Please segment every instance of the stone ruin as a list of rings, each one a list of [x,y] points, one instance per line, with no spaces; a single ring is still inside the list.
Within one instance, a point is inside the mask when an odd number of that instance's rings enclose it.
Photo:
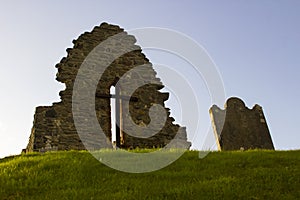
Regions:
[[[116,59],[107,67],[99,81],[96,91],[95,100],[95,110],[98,121],[103,131],[106,136],[105,140],[100,142],[105,143],[107,147],[112,147],[112,138],[111,111],[110,98],[114,96],[110,92],[111,86],[115,86],[120,78],[126,73],[137,66],[144,65],[143,71],[138,74],[130,74],[132,81],[139,79],[147,78],[161,83],[154,70],[152,65],[142,52],[141,48],[135,44],[136,40],[134,36],[129,35],[119,26],[103,23],[99,26],[97,26],[90,32],[86,32],[73,41],[74,47],[66,49],[67,55],[55,66],[58,70],[56,80],[65,84],[66,88],[59,93],[61,101],[50,106],[41,106],[36,108],[32,130],[26,150],[26,152],[40,152],[62,150],[82,150],[86,149],[76,130],[72,113],[72,98],[74,81],[81,65],[89,53],[99,44],[114,35],[121,33],[125,35],[123,41],[119,41],[112,44],[112,48],[126,48],[125,43],[133,45],[137,48],[121,56]],[[169,97],[169,93],[159,92],[164,86],[161,84],[147,84],[135,90],[132,96],[123,101],[119,100],[119,108],[128,105],[131,116],[126,116],[121,111],[116,113],[118,119],[122,121],[122,127],[117,126],[116,141],[118,147],[126,149],[131,148],[156,148],[165,146],[172,140],[177,142],[183,148],[189,148],[191,143],[187,141],[187,137],[186,128],[173,123],[174,119],[170,115],[170,110],[166,108],[164,103]],[[144,126],[150,123],[149,108],[155,103],[163,106],[167,114],[167,119],[162,129],[156,134],[147,138],[139,137],[135,137],[123,131],[123,126],[131,126],[127,122],[129,118],[133,120],[136,125]],[[109,56],[104,56],[99,59],[105,61]],[[154,116],[159,120],[161,116]],[[141,73],[144,77],[139,77]],[[90,141],[95,143],[100,141]]]
[[[214,105],[209,110],[216,139],[219,150],[236,150],[259,149],[269,149],[274,150],[273,144],[267,124],[262,108],[262,107],[256,104],[252,109],[247,108],[242,100],[235,97],[233,97],[228,99],[225,105],[225,110],[220,109],[218,106]]]

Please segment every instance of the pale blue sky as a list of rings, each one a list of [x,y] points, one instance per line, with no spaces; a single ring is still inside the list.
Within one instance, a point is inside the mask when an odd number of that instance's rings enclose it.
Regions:
[[[59,100],[58,93],[64,86],[55,81],[56,70],[54,66],[66,54],[65,49],[72,46],[71,41],[86,31],[91,31],[94,26],[98,25],[104,21],[119,25],[127,30],[144,27],[160,27],[172,29],[188,35],[204,47],[217,65],[224,82],[227,97],[238,96],[244,100],[247,106],[251,107],[256,103],[262,105],[264,110],[274,143],[276,149],[300,149],[300,143],[299,126],[300,122],[299,112],[300,94],[299,90],[300,64],[300,1],[294,0],[269,0],[203,1],[195,0],[179,1],[174,0],[158,1],[123,1],[57,1],[24,1],[2,0],[0,4],[0,87],[1,94],[0,103],[0,157],[19,153],[21,149],[26,147],[32,124],[35,106],[48,105]],[[160,58],[156,55],[149,52],[148,57],[154,62],[164,62],[164,57]],[[165,63],[173,63],[165,57]]]

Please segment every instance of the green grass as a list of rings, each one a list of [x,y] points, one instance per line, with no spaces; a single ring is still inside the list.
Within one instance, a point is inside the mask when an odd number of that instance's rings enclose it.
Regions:
[[[0,160],[0,199],[107,199],[111,200],[136,199],[195,199],[300,199],[300,151],[276,151],[212,152],[202,159],[199,159],[198,151],[187,151],[180,159],[161,170],[149,173],[131,174],[114,170],[101,163],[87,152],[83,151],[70,151],[39,154],[30,154],[11,157]]]

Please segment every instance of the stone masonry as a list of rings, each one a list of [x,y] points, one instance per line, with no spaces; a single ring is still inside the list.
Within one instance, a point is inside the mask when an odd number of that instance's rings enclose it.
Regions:
[[[67,55],[55,66],[58,70],[56,80],[65,84],[66,89],[59,93],[61,101],[50,106],[42,106],[36,108],[32,130],[26,150],[26,152],[41,151],[39,152],[62,150],[81,150],[86,149],[77,133],[74,123],[72,112],[72,103],[73,85],[78,71],[83,61],[92,50],[103,41],[112,36],[119,33],[125,34],[125,40],[113,43],[113,48],[124,48],[124,43],[133,45],[138,49],[129,52],[115,59],[104,72],[98,84],[95,97],[95,109],[98,121],[103,131],[107,138],[102,142],[112,146],[111,119],[111,111],[110,98],[103,98],[103,96],[110,97],[110,90],[111,86],[115,86],[118,81],[125,73],[139,65],[146,65],[143,69],[142,73],[137,74],[130,74],[132,80],[146,78],[160,82],[160,79],[156,77],[156,73],[153,68],[152,65],[142,52],[141,48],[135,45],[136,40],[133,36],[129,35],[119,26],[103,23],[99,26],[97,26],[90,32],[86,32],[73,41],[74,47],[66,49]],[[161,84],[147,84],[135,90],[132,96],[137,100],[130,99],[130,102],[123,106],[129,105],[130,116],[121,114],[123,121],[123,126],[128,126],[126,120],[131,117],[135,124],[142,126],[150,124],[149,109],[153,103],[162,105],[165,109],[167,114],[167,119],[162,129],[156,134],[148,138],[134,137],[121,130],[120,137],[120,148],[144,148],[163,147],[175,138],[176,143],[185,148],[190,147],[190,142],[187,142],[187,134],[185,128],[173,123],[174,119],[170,115],[169,109],[165,107],[164,102],[169,98],[169,94],[160,92],[163,87]],[[107,59],[105,56],[100,59]],[[141,74],[145,77],[139,77]],[[160,116],[155,116],[159,119]]]
[[[242,100],[235,97],[233,97],[228,99],[225,105],[225,110],[220,109],[218,106],[214,105],[210,108],[210,114],[214,131],[218,146],[219,150],[235,150],[260,149],[274,149],[273,143],[270,134],[267,124],[266,120],[263,113],[262,107],[256,104],[252,109],[247,108]]]

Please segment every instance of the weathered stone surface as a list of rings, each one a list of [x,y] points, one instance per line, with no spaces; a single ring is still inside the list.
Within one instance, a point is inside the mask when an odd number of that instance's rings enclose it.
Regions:
[[[214,105],[210,108],[210,114],[219,150],[237,150],[244,149],[242,150],[251,149],[274,149],[273,143],[270,134],[263,112],[262,107],[256,104],[252,109],[247,108],[242,100],[235,97],[233,97],[228,99],[225,105],[225,110],[220,109],[218,106]]]
[[[141,48],[135,45],[136,40],[133,36],[129,35],[120,27],[104,23],[94,28],[91,32],[87,32],[79,36],[79,38],[73,41],[74,46],[66,50],[68,54],[55,66],[58,70],[56,80],[65,84],[67,89],[60,92],[61,102],[48,106],[37,107],[34,118],[33,126],[28,145],[26,149],[27,152],[36,151],[67,150],[73,149],[77,150],[86,149],[79,137],[74,124],[72,112],[72,99],[74,82],[78,71],[82,63],[89,53],[98,45],[109,37],[119,33],[125,33],[125,39],[111,43],[112,47],[125,48],[128,44],[136,46],[137,50],[129,52],[114,60],[104,72],[100,80],[96,91],[95,102],[95,108],[98,120],[101,127],[107,137],[104,141],[90,141],[90,145],[99,146],[99,142],[111,146],[111,140],[112,136],[111,129],[111,107],[109,98],[100,98],[104,95],[109,96],[110,86],[115,86],[119,79],[128,71],[139,65],[145,65],[142,72],[138,74],[134,72],[130,74],[130,81],[134,81],[138,79],[145,78],[161,83],[157,77],[152,65],[142,52]],[[165,108],[167,115],[167,119],[163,128],[154,136],[147,138],[136,138],[122,131],[121,140],[121,148],[143,148],[162,147],[169,143],[174,138],[185,147],[191,145],[187,140],[187,136],[185,128],[181,128],[179,125],[173,124],[174,119],[170,115],[169,109]],[[145,125],[150,124],[149,109],[153,103],[159,104],[165,107],[164,103],[170,96],[166,93],[162,93],[159,91],[164,86],[155,84],[146,84],[135,91],[133,95],[137,100],[121,104],[125,106],[129,105],[129,110],[133,121],[139,125]],[[128,126],[129,117],[122,113],[123,122],[123,126]],[[101,62],[105,62],[109,57],[109,53],[108,55],[99,58]],[[87,73],[87,77],[95,75]],[[105,49],[109,52],[111,49]],[[141,73],[143,77],[139,77]],[[155,116],[159,119],[160,116]]]

